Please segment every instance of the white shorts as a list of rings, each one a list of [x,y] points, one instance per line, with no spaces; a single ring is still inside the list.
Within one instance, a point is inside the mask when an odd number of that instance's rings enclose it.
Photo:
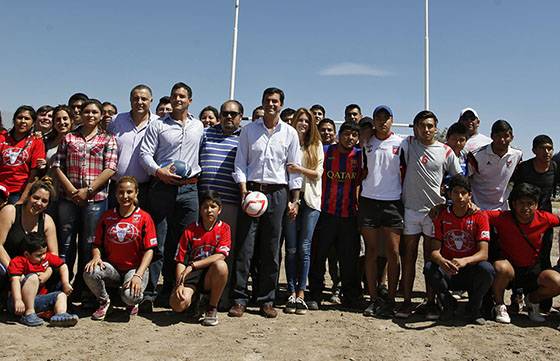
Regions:
[[[422,234],[431,237],[435,237],[433,223],[427,212],[421,212],[406,208],[405,207],[404,214],[404,224],[403,235],[413,235]]]

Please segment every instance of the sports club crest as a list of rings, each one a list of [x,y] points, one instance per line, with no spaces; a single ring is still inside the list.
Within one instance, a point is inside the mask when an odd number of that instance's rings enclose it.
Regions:
[[[2,160],[4,164],[11,166],[17,166],[25,164],[29,157],[29,155],[26,149],[19,148],[13,147],[8,147],[3,150],[2,155]]]
[[[420,162],[425,165],[428,163],[429,157],[428,159],[427,155],[424,154],[420,159]]]
[[[133,225],[129,223],[123,222],[119,222],[113,226],[109,229],[108,234],[110,238],[114,243],[123,244],[133,242],[140,234],[139,230]]]
[[[398,146],[392,146],[392,151],[393,155],[397,155],[399,152],[400,147]]]

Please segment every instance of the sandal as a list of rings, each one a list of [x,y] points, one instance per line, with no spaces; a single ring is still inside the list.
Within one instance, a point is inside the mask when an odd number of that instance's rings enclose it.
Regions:
[[[63,313],[56,314],[50,318],[50,326],[57,327],[71,327],[76,325],[79,319],[77,315],[65,312]]]
[[[43,325],[44,321],[35,313],[30,313],[32,314],[25,315],[20,318],[20,322],[25,325],[27,326],[34,327]]]

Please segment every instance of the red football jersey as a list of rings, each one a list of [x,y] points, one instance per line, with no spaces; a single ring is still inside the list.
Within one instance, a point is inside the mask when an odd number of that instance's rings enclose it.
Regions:
[[[25,256],[17,256],[12,259],[11,260],[8,267],[8,272],[10,276],[24,276],[33,273],[44,272],[49,266],[53,268],[58,268],[64,264],[64,261],[59,257],[47,251],[44,258],[41,263],[35,264],[31,263]],[[41,284],[38,294],[46,294],[47,290],[45,286]]]
[[[122,217],[116,208],[104,212],[97,225],[94,245],[100,248],[105,256],[104,258],[119,271],[124,272],[137,268],[140,264],[146,250],[157,247],[157,241],[155,225],[150,215],[145,211],[138,208],[128,217]]]
[[[530,246],[523,236],[515,222],[513,217],[511,211],[490,210],[492,211],[486,211],[491,226],[495,227],[498,234],[500,249],[503,255],[516,267],[529,267],[535,265],[538,261],[540,252],[542,245],[542,239],[546,231],[551,228],[560,225],[560,219],[555,215],[545,211],[537,210],[532,221],[528,224],[519,224],[519,226],[533,246]]]
[[[17,141],[9,133],[5,135],[4,141],[0,145],[0,183],[4,184],[10,193],[22,192],[28,181],[31,169],[37,168],[37,160],[46,158],[45,147],[42,139],[33,135],[29,136]]]
[[[448,259],[468,257],[473,255],[478,252],[478,242],[483,241],[489,242],[490,238],[490,231],[488,219],[485,213],[479,212],[469,215],[463,217],[459,217],[454,214],[450,206],[440,213],[434,221],[435,238],[442,242],[441,249],[441,253],[444,258]]]
[[[231,245],[231,241],[230,226],[226,223],[222,221],[218,221],[210,231],[206,231],[203,226],[197,222],[191,224],[186,228],[181,237],[175,258],[176,262],[187,264],[186,263],[206,258],[216,253],[220,253],[227,257],[229,253]]]

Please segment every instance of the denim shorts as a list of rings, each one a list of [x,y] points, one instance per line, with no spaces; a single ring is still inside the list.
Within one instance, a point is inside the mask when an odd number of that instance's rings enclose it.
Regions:
[[[54,291],[46,294],[40,294],[35,296],[34,303],[35,312],[38,313],[53,310],[58,296],[62,292],[58,291]],[[8,297],[7,307],[10,312],[15,313],[14,303],[11,291],[9,292]],[[30,275],[25,275],[27,276],[21,278],[21,285],[23,285]]]

